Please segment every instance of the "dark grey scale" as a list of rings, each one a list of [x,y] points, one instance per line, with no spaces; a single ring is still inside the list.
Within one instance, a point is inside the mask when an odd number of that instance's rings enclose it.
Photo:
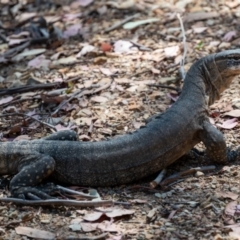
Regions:
[[[76,132],[71,130],[64,130],[57,132],[50,135],[41,139],[42,140],[52,140],[69,141],[76,141],[78,140],[78,136]]]

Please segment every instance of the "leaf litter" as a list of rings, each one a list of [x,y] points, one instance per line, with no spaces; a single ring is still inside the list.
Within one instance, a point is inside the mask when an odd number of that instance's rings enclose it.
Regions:
[[[185,71],[197,59],[208,54],[226,49],[239,47],[237,19],[240,8],[238,1],[227,1],[223,3],[203,1],[178,1],[168,2],[159,0],[149,1],[59,1],[59,3],[44,1],[21,1],[20,5],[5,0],[2,4],[0,18],[1,22],[0,43],[0,77],[1,81],[0,102],[2,113],[23,113],[27,115],[10,115],[0,119],[2,141],[13,140],[34,139],[46,136],[53,131],[59,131],[65,129],[74,129],[82,141],[97,141],[106,139],[132,131],[144,125],[147,119],[157,113],[165,111],[178,97],[175,91],[156,86],[162,84],[174,87],[181,84],[178,74],[180,60],[183,53],[182,34],[176,12],[181,11],[184,19],[188,50],[186,60]],[[239,170],[237,165],[231,165],[204,173],[199,171],[164,189],[148,187],[153,178],[125,186],[97,189],[103,199],[114,199],[121,207],[113,206],[112,213],[87,208],[82,212],[73,207],[49,208],[19,207],[13,204],[2,204],[0,208],[1,219],[0,237],[10,240],[10,233],[16,237],[25,236],[47,239],[57,236],[96,239],[183,239],[229,239],[233,237],[240,239],[238,220],[239,198]],[[239,83],[237,78],[220,100],[209,108],[213,123],[222,130],[229,146],[239,146]],[[204,165],[210,165],[210,162],[197,162],[192,159],[178,162],[169,167],[169,175]],[[94,212],[96,222],[87,222],[84,218]],[[33,217],[24,222],[20,221],[27,212],[33,213]],[[15,224],[15,232],[9,232],[8,223]],[[104,86],[107,82],[111,82],[108,87],[98,92],[93,92]],[[1,189],[0,194],[5,197],[8,193],[7,189]],[[54,114],[59,105],[73,98]],[[53,88],[45,88],[48,83],[56,83]],[[11,17],[7,12],[13,12]]]

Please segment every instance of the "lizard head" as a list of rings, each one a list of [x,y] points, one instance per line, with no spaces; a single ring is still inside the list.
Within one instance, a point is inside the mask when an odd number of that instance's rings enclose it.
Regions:
[[[217,68],[218,73],[217,75],[215,71],[215,76],[213,73],[213,80],[212,78],[213,83],[220,93],[221,93],[227,88],[228,88],[234,78],[240,74],[240,49],[235,49],[237,50],[230,50],[218,53],[214,55],[215,57],[214,61]],[[211,75],[211,71],[210,69],[210,73]]]
[[[216,100],[220,99],[220,94],[227,88],[228,88],[232,81],[236,76],[240,75],[240,49],[235,49],[237,50],[229,50],[210,55],[209,58],[205,58],[207,61],[203,64],[206,66],[208,74],[207,73],[208,77],[206,77],[208,80],[208,85],[212,85],[210,92],[211,90],[210,98],[211,98],[209,103],[211,104]]]

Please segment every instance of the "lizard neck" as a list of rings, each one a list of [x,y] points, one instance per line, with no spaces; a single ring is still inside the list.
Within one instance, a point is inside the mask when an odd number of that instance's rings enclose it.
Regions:
[[[210,105],[214,103],[214,101],[219,99],[221,93],[225,88],[226,90],[226,86],[223,86],[223,81],[221,75],[218,70],[218,68],[214,60],[214,55],[210,55],[209,57],[196,61],[189,70],[184,81],[184,85],[182,90],[185,96],[186,94],[191,95],[188,93],[191,93],[192,97],[196,99],[195,100],[199,101],[200,99],[204,99],[206,105]],[[211,73],[209,72],[209,68],[211,68]],[[191,96],[188,96],[187,99],[191,98]]]

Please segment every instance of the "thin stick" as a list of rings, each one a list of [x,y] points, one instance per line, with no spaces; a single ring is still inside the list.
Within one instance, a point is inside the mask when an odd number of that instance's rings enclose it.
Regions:
[[[54,83],[39,84],[33,85],[27,85],[18,87],[10,88],[4,88],[0,89],[0,96],[9,95],[13,94],[26,92],[35,90],[44,89],[48,89],[60,85],[60,83],[58,82]]]
[[[126,23],[139,16],[140,16],[139,12],[138,14],[136,14],[132,16],[128,17],[125,19],[121,21],[116,23],[112,26],[108,28],[105,30],[104,29],[104,33],[109,33],[109,32],[114,30],[120,27]]]
[[[184,67],[186,54],[187,52],[186,39],[184,27],[182,20],[182,19],[179,13],[178,12],[177,17],[179,20],[180,24],[183,37],[182,44],[183,42],[184,52],[182,58],[180,62],[180,73],[183,80],[185,78],[185,74]]]
[[[52,206],[50,205],[59,206],[66,206],[85,207],[96,207],[100,206],[113,204],[113,202],[112,200],[108,200],[86,201],[66,200],[57,199],[39,200],[26,200],[15,198],[0,198],[0,202],[9,202],[22,205],[35,206]]]
[[[166,169],[163,169],[159,174],[156,179],[151,182],[150,181],[150,186],[151,188],[155,188],[162,180],[166,174]]]
[[[177,92],[177,93],[181,93],[181,90],[178,88],[173,87],[160,84],[146,84],[149,86],[157,87],[173,90]]]
[[[79,240],[105,240],[108,235],[108,233],[102,233],[102,234],[95,236],[91,236],[81,235],[77,238],[68,237],[63,239],[64,240],[74,240],[72,239]]]
[[[82,192],[77,191],[67,188],[63,187],[59,185],[56,185],[57,189],[58,189],[63,192],[66,193],[74,194],[75,195],[81,196],[83,197],[93,199],[98,197],[95,195],[86,194]]]
[[[214,170],[217,168],[213,165],[209,165],[211,166],[207,166],[192,168],[185,171],[180,172],[176,174],[172,175],[164,180],[161,184],[160,183],[161,187],[165,187],[164,186],[169,184],[175,181],[181,177],[195,173],[198,171],[207,171]]]
[[[30,118],[40,123],[49,127],[50,128],[55,129],[53,130],[57,131],[55,127],[52,125],[37,119],[32,116],[26,115],[28,114],[20,113],[11,113],[7,114],[4,114],[0,115],[0,119],[1,118],[9,116],[21,116],[25,117]]]

